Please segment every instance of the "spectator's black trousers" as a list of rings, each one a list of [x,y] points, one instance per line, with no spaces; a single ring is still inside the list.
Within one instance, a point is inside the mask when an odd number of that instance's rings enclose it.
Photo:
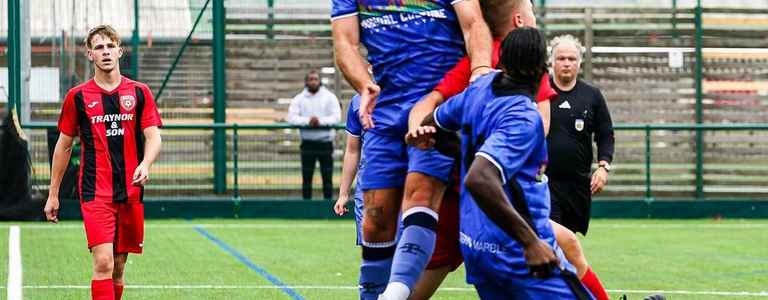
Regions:
[[[333,150],[333,146],[332,142],[303,140],[300,147],[302,171],[302,177],[303,181],[302,188],[303,199],[312,199],[312,183],[315,166],[315,162],[319,160],[323,189],[323,197],[329,201],[332,196],[332,191],[333,161],[332,156]]]

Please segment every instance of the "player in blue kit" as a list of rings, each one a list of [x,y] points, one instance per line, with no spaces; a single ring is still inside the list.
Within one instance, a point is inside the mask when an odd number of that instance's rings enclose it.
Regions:
[[[513,31],[503,41],[500,64],[503,71],[481,77],[465,91],[438,107],[434,114],[425,118],[415,137],[409,135],[408,142],[423,148],[431,147],[434,143],[435,125],[446,131],[461,131],[462,177],[465,181],[461,192],[460,213],[460,242],[465,261],[468,283],[474,284],[481,299],[593,299],[591,294],[583,287],[573,273],[575,269],[564,258],[562,251],[558,248],[549,219],[550,202],[546,176],[542,175],[548,157],[542,121],[531,98],[538,88],[539,80],[546,67],[546,46],[543,36],[534,28],[524,27]]]
[[[347,132],[346,145],[342,168],[342,175],[339,190],[338,198],[333,207],[335,213],[340,216],[347,213],[346,205],[350,197],[349,193],[353,181],[356,176],[359,166],[361,163],[360,157],[361,139],[363,132],[362,126],[357,117],[357,113],[359,106],[359,95],[354,95],[348,107],[345,132]],[[356,227],[356,245],[362,245],[362,227],[361,229],[363,210],[363,194],[358,181],[352,194],[353,205],[353,209]]]
[[[376,299],[379,293],[384,293],[382,299],[407,299],[430,258],[434,249],[438,219],[438,209],[445,183],[449,182],[452,159],[431,150],[409,149],[402,140],[407,128],[408,113],[415,102],[431,91],[449,69],[453,67],[463,55],[469,54],[474,77],[490,71],[491,35],[483,20],[478,0],[332,0],[332,27],[336,61],[347,80],[361,96],[359,116],[366,133],[362,144],[361,159],[365,162],[359,171],[360,185],[364,193],[363,238],[362,260],[360,273],[361,299]],[[366,64],[359,51],[361,41],[367,50],[375,79],[366,71]],[[398,214],[402,210],[403,231],[399,242],[395,240]],[[409,157],[419,157],[416,161],[422,163],[409,165]],[[436,193],[432,185],[443,185],[441,191]],[[429,192],[419,193],[420,187]]]

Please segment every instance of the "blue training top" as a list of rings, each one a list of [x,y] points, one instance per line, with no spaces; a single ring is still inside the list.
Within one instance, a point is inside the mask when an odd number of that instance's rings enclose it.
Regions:
[[[492,89],[492,83],[498,71],[481,77],[466,90],[452,98],[437,109],[434,115],[439,127],[453,131],[462,131],[462,179],[475,156],[481,156],[494,164],[502,175],[505,191],[516,210],[524,217],[528,217],[529,223],[542,239],[555,249],[557,248],[553,232],[549,222],[550,200],[546,177],[541,174],[541,167],[546,163],[547,151],[542,121],[530,96],[521,94],[495,95]],[[482,212],[466,188],[462,186],[460,204],[460,242],[466,265],[467,281],[472,284],[482,283],[492,278],[510,279],[514,276],[527,276],[529,272],[525,262],[522,246],[503,231]]]
[[[403,135],[407,129],[407,116],[413,104],[432,90],[448,71],[465,55],[463,37],[453,5],[463,0],[332,0],[332,20],[357,15],[359,19],[361,41],[368,51],[368,60],[373,66],[375,80],[381,88],[372,117],[375,125],[371,132],[386,135]]]

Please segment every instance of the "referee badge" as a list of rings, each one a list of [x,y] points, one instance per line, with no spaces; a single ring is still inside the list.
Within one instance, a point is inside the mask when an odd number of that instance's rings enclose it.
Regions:
[[[584,120],[582,119],[576,119],[574,125],[576,130],[578,131],[582,131],[584,128]]]
[[[133,109],[136,104],[136,102],[134,96],[130,95],[125,95],[120,97],[120,103],[121,107],[127,111],[129,111]]]

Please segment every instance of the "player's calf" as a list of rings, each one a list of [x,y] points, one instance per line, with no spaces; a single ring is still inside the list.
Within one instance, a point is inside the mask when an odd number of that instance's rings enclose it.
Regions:
[[[360,300],[375,299],[383,292],[389,280],[390,271],[397,242],[395,238],[397,231],[397,218],[399,207],[399,200],[402,194],[402,189],[368,190],[364,195],[364,211],[362,223],[362,260],[360,268],[359,287]]]
[[[576,236],[573,232],[556,222],[550,220],[558,246],[562,249],[567,259],[577,270],[578,277],[581,278],[585,275],[589,266],[580,244]]]
[[[577,270],[577,274],[578,278],[582,283],[594,296],[598,300],[607,300],[608,296],[606,291],[598,277],[589,266],[579,241],[574,233],[567,228],[551,220],[550,220],[556,239],[558,245],[563,251],[566,258]]]
[[[114,261],[114,265],[112,274],[112,278],[115,282],[115,284],[124,284],[124,275],[125,265],[127,261],[128,253],[118,253],[113,256]]]
[[[415,286],[413,292],[408,299],[411,300],[425,300],[430,299],[450,272],[452,272],[454,268],[450,265],[446,265],[438,268],[425,270],[420,277]]]
[[[359,288],[360,300],[376,299],[379,294],[383,292],[390,278],[390,272],[397,242],[395,238],[397,229],[396,226],[396,213],[394,225],[389,222],[385,222],[383,218],[376,213],[366,213],[363,218],[363,222],[362,261],[360,267]],[[373,207],[373,211],[379,211],[379,207]]]
[[[433,253],[435,245],[438,216],[435,211],[425,207],[415,207],[407,210],[403,214],[403,223],[404,229],[397,247],[394,258],[390,278],[390,282],[380,299],[386,299],[391,300],[398,299],[403,300],[407,299]]]
[[[122,297],[124,286],[124,275],[125,265],[127,261],[128,253],[119,253],[114,255],[114,269],[112,274],[114,293],[116,300],[120,300]]]
[[[411,294],[417,281],[422,274],[434,251],[435,246],[438,216],[438,212],[445,189],[445,184],[436,178],[419,172],[409,172],[406,178],[405,193],[403,204],[403,232],[397,246],[390,276],[390,282],[382,296],[386,299],[405,299]]]

